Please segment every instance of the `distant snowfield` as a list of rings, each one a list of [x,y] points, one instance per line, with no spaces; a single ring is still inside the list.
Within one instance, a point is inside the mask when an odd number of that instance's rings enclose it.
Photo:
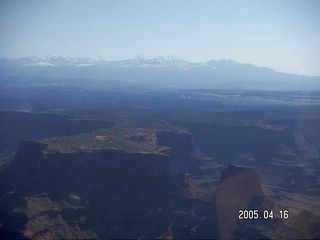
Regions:
[[[33,56],[24,58],[10,59],[6,58],[1,59],[3,63],[5,61],[20,67],[35,66],[79,66],[77,67],[86,66],[116,67],[135,68],[153,67],[160,68],[174,68],[185,69],[187,70],[192,68],[207,67],[214,69],[218,68],[222,68],[243,67],[256,67],[251,64],[245,64],[234,61],[227,59],[215,60],[211,60],[207,62],[188,62],[184,60],[178,58],[174,56],[139,56],[135,58],[122,60],[112,61],[109,59],[98,58],[75,57],[58,56],[54,55],[50,56]]]
[[[29,76],[46,77],[100,79],[101,81],[100,87],[105,87],[104,81],[110,81],[145,84],[155,87],[196,88],[222,89],[235,90],[269,90],[320,91],[320,76],[307,76],[285,73],[281,73],[266,67],[259,67],[252,64],[242,63],[227,59],[216,60],[212,60],[205,62],[189,62],[173,56],[161,57],[140,56],[132,59],[113,61],[109,59],[80,57],[50,56],[41,57],[33,56],[24,58],[12,59],[4,58],[0,59],[0,76],[4,77],[17,76]],[[84,82],[78,81],[77,86],[81,86]]]

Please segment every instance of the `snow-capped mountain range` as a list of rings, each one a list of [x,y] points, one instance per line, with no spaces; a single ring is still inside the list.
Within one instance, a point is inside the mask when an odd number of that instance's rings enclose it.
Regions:
[[[155,57],[151,56],[139,56],[135,58],[115,61],[98,57],[94,58],[82,57],[73,57],[51,55],[39,57],[37,56],[13,59],[5,58],[0,58],[0,77],[5,78],[12,76],[29,76],[63,78],[83,78],[100,79],[102,86],[105,81],[122,81],[141,84],[182,87],[199,87],[243,89],[280,90],[300,90],[304,89],[313,90],[320,90],[320,77],[314,77],[283,73],[277,72],[272,69],[264,67],[259,67],[252,64],[246,64],[226,59],[216,60],[212,60],[205,62],[189,62],[173,56],[164,57],[160,56]]]
[[[251,64],[244,64],[234,61],[227,59],[215,60],[211,60],[207,62],[188,62],[178,58],[174,56],[145,56],[145,55],[136,57],[131,59],[121,60],[114,61],[100,57],[91,58],[87,57],[69,57],[62,55],[49,55],[45,56],[33,56],[22,58],[14,59],[4,58],[0,59],[1,63],[7,62],[6,63],[7,66],[24,67],[30,67],[34,66],[45,67],[72,67],[86,67],[91,66],[107,68],[157,68],[178,69],[182,69],[186,70],[194,68],[202,67],[206,67],[214,69],[220,69],[227,68],[225,69],[238,68],[254,68],[255,66]]]

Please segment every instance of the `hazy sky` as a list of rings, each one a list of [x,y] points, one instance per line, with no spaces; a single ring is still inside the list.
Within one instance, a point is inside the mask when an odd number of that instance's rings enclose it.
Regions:
[[[173,55],[188,61],[200,62],[215,59],[227,58],[241,62],[270,67],[279,71],[312,75],[320,75],[320,0],[312,1],[303,0],[299,1],[292,0],[288,1],[275,0],[260,1],[213,1],[190,1],[186,0],[178,1],[169,0],[147,1],[121,0],[109,1],[54,0],[32,1],[0,0],[0,57],[22,57],[32,55],[46,55],[51,54],[73,56],[86,56],[90,57],[99,56],[115,60],[131,58],[140,55]]]

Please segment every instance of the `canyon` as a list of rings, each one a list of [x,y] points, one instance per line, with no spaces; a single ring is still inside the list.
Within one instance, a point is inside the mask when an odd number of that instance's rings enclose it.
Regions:
[[[31,90],[28,101],[17,93],[13,94],[8,90],[3,96],[7,99],[0,112],[0,212],[0,238],[57,239],[80,238],[90,239],[123,238],[145,238],[176,239],[199,238],[204,239],[255,238],[318,238],[320,234],[320,181],[319,177],[320,121],[318,106],[272,105],[238,105],[234,102],[228,105],[206,99],[188,101],[174,94],[172,98],[164,98],[147,93],[132,98],[133,108],[126,105],[119,108],[112,107],[124,93],[108,94],[102,91],[84,92],[80,103],[88,96],[98,101],[95,109],[90,106],[94,101],[79,106],[70,98],[63,106],[57,101],[51,101],[49,94],[43,101],[36,90]],[[259,210],[261,219],[239,219],[239,210]],[[263,214],[265,210],[274,212],[275,218],[264,219]],[[289,211],[289,218],[281,219],[278,213],[285,210]],[[162,100],[172,102],[171,108],[163,108]],[[207,109],[195,110],[197,104],[201,105]],[[82,96],[75,91],[69,96]],[[144,98],[145,104],[143,108],[139,107]],[[66,98],[63,93],[60,100]]]

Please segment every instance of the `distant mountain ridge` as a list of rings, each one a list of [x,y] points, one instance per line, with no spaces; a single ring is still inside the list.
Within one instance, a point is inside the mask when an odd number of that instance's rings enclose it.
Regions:
[[[21,58],[0,58],[1,64],[7,67],[20,67],[43,66],[61,67],[66,66],[72,66],[79,67],[86,66],[107,67],[130,68],[128,67],[139,68],[147,67],[170,68],[178,68],[187,70],[193,68],[202,67],[206,67],[214,69],[225,68],[241,67],[243,68],[247,67],[248,68],[257,67],[252,64],[246,64],[237,62],[229,59],[211,60],[204,62],[189,62],[170,55],[168,56],[146,56],[144,55],[129,59],[121,60],[116,60],[114,61],[100,57],[88,58],[90,57],[69,57],[62,55],[48,55],[46,56],[33,56]],[[274,71],[272,69],[264,67],[259,67],[260,68],[267,69]]]
[[[7,78],[11,76],[26,76],[74,78],[91,78],[105,80],[121,81],[153,85],[188,88],[190,87],[230,89],[281,90],[320,90],[320,77],[307,76],[285,73],[281,73],[266,67],[260,67],[250,64],[240,63],[229,59],[213,60],[205,62],[189,62],[178,58],[174,56],[159,56],[155,57],[151,56],[139,56],[135,58],[115,61],[98,57],[94,58],[82,57],[72,57],[52,55],[40,57],[36,56],[13,59],[5,58],[0,58],[0,76]]]

